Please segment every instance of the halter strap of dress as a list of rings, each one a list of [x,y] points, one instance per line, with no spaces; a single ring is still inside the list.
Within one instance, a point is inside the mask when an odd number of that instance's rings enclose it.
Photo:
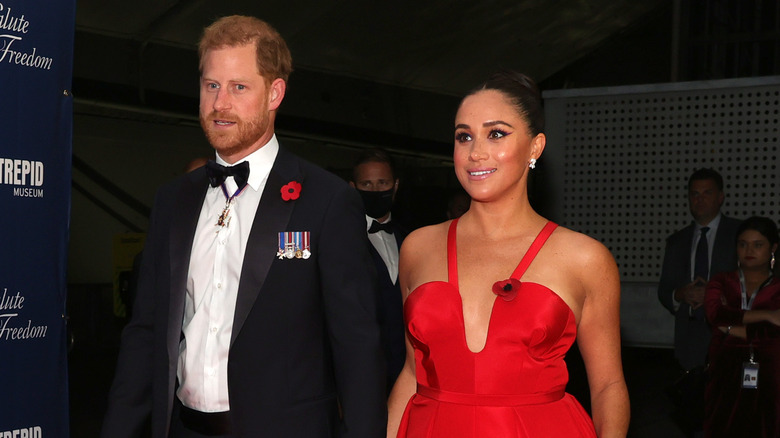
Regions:
[[[511,277],[519,280],[533,261],[536,256],[554,230],[559,226],[553,222],[549,220],[539,233],[521,260]],[[447,248],[448,270],[448,282],[456,287],[458,284],[456,234],[458,218],[456,218],[451,223],[448,230]]]
[[[447,245],[448,269],[448,282],[457,288],[458,283],[457,262],[456,235],[458,217],[451,222],[449,227]]]
[[[529,248],[519,264],[511,276],[513,278],[520,280],[523,275],[547,240],[552,233],[559,225],[549,221],[547,223],[539,233]]]

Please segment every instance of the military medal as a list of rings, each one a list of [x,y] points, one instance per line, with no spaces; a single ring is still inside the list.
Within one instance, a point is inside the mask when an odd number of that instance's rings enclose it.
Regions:
[[[296,232],[279,232],[278,249],[276,256],[280,259],[291,259],[295,258],[302,259],[307,259],[311,256],[310,239],[310,232],[307,231],[303,232],[300,231]]]
[[[246,186],[239,189],[231,196],[229,196],[226,188],[224,183],[221,184],[222,191],[226,199],[226,204],[222,211],[219,215],[215,226],[222,228],[228,227],[231,219],[230,212],[230,207],[234,202],[236,197],[240,195],[243,191]]]
[[[222,212],[218,217],[216,225],[220,227],[225,227],[229,226],[230,219],[231,219],[229,215],[230,211],[231,200],[228,200]]]

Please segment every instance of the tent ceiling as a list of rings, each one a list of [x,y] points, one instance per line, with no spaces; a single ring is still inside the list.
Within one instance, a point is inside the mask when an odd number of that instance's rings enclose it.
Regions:
[[[474,85],[499,66],[524,71],[540,81],[593,50],[605,39],[640,19],[664,1],[660,0],[508,0],[465,1],[441,0],[379,2],[361,0],[321,1],[299,0],[195,0],[183,1],[139,0],[131,2],[96,0],[78,0],[77,29],[126,39],[190,48],[195,46],[203,27],[220,15],[246,14],[260,17],[274,25],[287,40],[293,54],[296,67],[445,94],[458,94]]]
[[[499,68],[512,68],[527,73],[540,82],[594,51],[605,41],[646,17],[670,0],[430,0],[382,2],[359,0],[314,1],[306,0],[141,0],[131,1],[79,0],[77,9],[75,83],[82,80],[137,90],[144,104],[145,92],[155,90],[188,99],[197,98],[197,76],[194,49],[203,27],[222,15],[242,14],[258,16],[274,25],[288,42],[293,56],[299,95],[285,108],[292,119],[323,121],[332,125],[376,130],[414,138],[426,138],[422,128],[398,115],[419,106],[433,112],[451,105],[455,98]],[[121,94],[118,88],[99,96],[103,101]],[[343,108],[332,108],[337,97],[343,99]],[[370,101],[382,99],[385,110]],[[372,118],[373,112],[386,114]],[[393,102],[394,96],[406,103]]]

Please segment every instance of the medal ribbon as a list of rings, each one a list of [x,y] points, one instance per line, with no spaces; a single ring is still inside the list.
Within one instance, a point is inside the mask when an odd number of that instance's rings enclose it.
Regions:
[[[222,183],[221,186],[222,191],[228,203],[229,203],[234,199],[241,194],[248,185],[248,184],[241,188],[236,190],[232,196],[228,195],[227,189],[224,183]]]
[[[231,203],[233,202],[235,198],[241,194],[248,185],[248,183],[239,189],[236,190],[232,196],[228,195],[227,189],[224,182],[221,185],[222,191],[226,199],[226,203],[220,216],[218,217],[217,226],[224,227],[228,226],[229,222],[228,217]]]

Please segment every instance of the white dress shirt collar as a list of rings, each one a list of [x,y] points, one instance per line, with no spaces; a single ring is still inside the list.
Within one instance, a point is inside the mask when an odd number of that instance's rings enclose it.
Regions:
[[[398,281],[399,250],[397,241],[394,235],[384,231],[377,232],[368,234],[368,239],[379,254],[388,270],[388,274],[394,285]],[[367,227],[367,231],[371,225],[376,219],[366,215]],[[387,223],[391,221],[391,214],[387,219],[380,223]]]
[[[374,221],[376,221],[382,224],[384,224],[390,222],[392,218],[392,215],[393,214],[389,213],[387,219],[383,221],[379,221],[376,219],[367,215],[365,215],[367,224],[366,229],[369,230]]]
[[[269,174],[279,150],[279,143],[274,133],[268,143],[258,149],[246,157],[231,165],[235,165],[248,160],[250,164],[250,170],[248,184],[256,191],[263,185]],[[216,162],[224,166],[231,166],[216,153]]]

